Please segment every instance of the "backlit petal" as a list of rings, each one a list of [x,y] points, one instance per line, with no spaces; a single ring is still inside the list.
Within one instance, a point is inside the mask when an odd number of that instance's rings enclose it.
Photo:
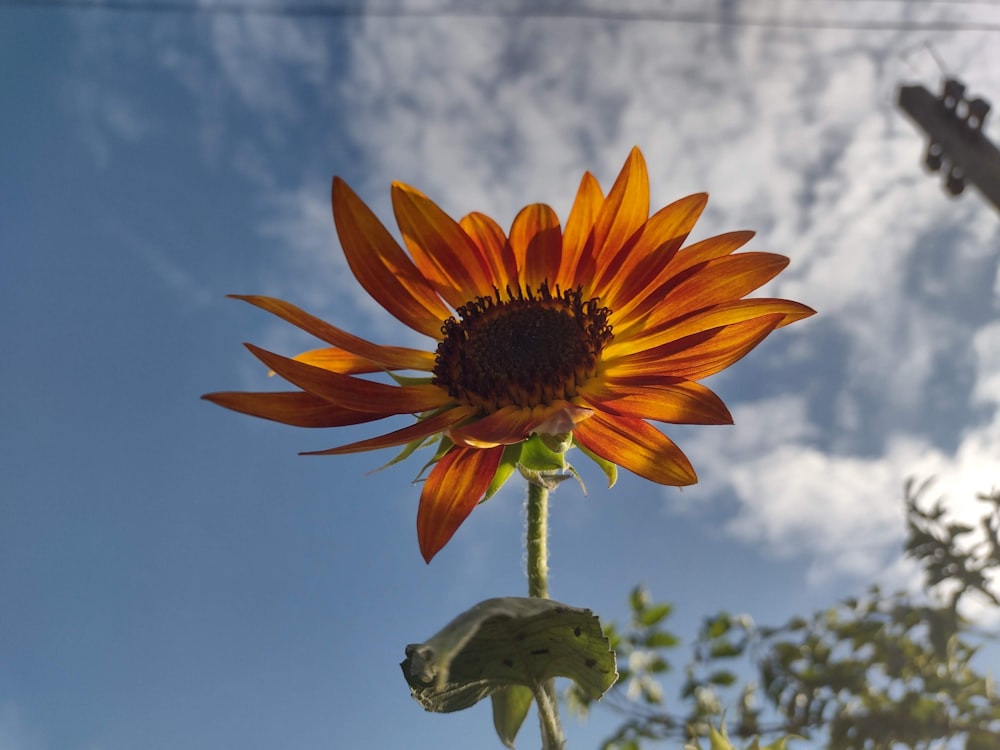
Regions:
[[[519,282],[519,273],[517,263],[506,236],[497,222],[485,214],[474,212],[462,218],[459,223],[470,239],[478,246],[490,269],[492,284],[503,291],[508,285],[516,287]]]
[[[451,402],[451,398],[444,390],[432,384],[399,386],[384,384],[334,372],[295,361],[247,343],[247,348],[265,364],[291,383],[344,408],[386,416],[407,413],[413,414],[431,410]]]
[[[632,244],[601,271],[606,277],[614,266],[616,279],[600,280],[597,286],[607,290],[601,300],[621,318],[633,304],[641,300],[655,284],[657,278],[667,264],[672,260],[695,225],[707,203],[708,194],[700,193],[679,200],[655,213],[634,236]]]
[[[569,404],[565,402],[557,402],[556,404],[532,408],[513,406],[507,406],[483,418],[449,431],[449,437],[458,445],[483,448],[504,444],[512,444],[525,440],[536,427],[546,421],[553,414]]]
[[[223,407],[245,414],[294,426],[314,428],[343,426],[363,423],[381,418],[380,413],[360,412],[343,408],[312,394],[300,391],[289,392],[222,392],[206,394],[201,398]]]
[[[379,364],[360,356],[336,347],[327,347],[303,352],[294,356],[293,360],[343,374],[359,374],[379,372],[386,369]]]
[[[603,300],[614,312],[617,319],[626,319],[628,311],[643,301],[660,284],[666,267],[677,254],[708,202],[708,194],[698,193],[675,202],[653,214],[636,234],[634,245],[620,262],[617,272],[617,283],[600,284],[607,289]]]
[[[747,321],[690,335],[637,354],[623,356],[606,363],[608,374],[618,377],[640,376],[664,373],[691,380],[698,380],[719,372],[742,358],[766,337],[784,317],[777,312]]]
[[[738,231],[710,238],[679,250],[664,265],[660,266],[656,274],[641,287],[638,280],[627,279],[624,284],[634,295],[622,295],[625,301],[615,312],[616,322],[630,325],[636,320],[641,320],[652,310],[662,303],[666,292],[671,286],[668,281],[673,280],[674,284],[685,277],[685,272],[695,266],[730,254],[750,240],[754,233],[747,231]]]
[[[417,531],[420,550],[423,557],[428,563],[444,546],[480,501],[495,475],[504,451],[502,446],[486,450],[454,448],[437,462],[425,481],[421,495],[417,517]]]
[[[392,183],[392,201],[396,219],[406,245],[423,275],[452,307],[457,308],[474,297],[491,295],[493,289],[491,269],[477,245],[471,241],[459,224],[420,191],[401,183]]]
[[[274,314],[326,342],[379,364],[384,370],[410,370],[429,371],[433,369],[434,355],[429,352],[409,348],[378,345],[348,333],[304,311],[292,304],[275,298],[253,295],[230,295],[232,298],[242,300]]]
[[[781,327],[815,314],[813,309],[799,303],[788,300],[769,298],[753,298],[722,303],[703,311],[639,331],[619,344],[612,343],[605,351],[610,359],[627,352],[641,352],[692,334],[765,316],[780,314],[781,318],[775,328]]]
[[[522,209],[515,218],[510,231],[510,245],[521,273],[521,281],[532,289],[536,288],[543,282],[554,283],[559,270],[562,248],[562,237],[560,223],[553,209],[543,204],[532,204]]]
[[[563,289],[574,287],[581,279],[592,279],[595,271],[595,263],[593,255],[592,230],[597,216],[604,201],[603,193],[597,180],[590,172],[586,172],[583,176],[575,199],[566,222],[563,238],[563,252],[557,281]]]
[[[639,476],[664,485],[681,486],[693,484],[697,481],[696,473],[687,458],[669,438],[645,421],[628,417],[606,415],[596,411],[591,418],[581,423],[574,431],[574,437],[586,448],[601,457],[631,471]]]
[[[671,287],[665,300],[647,319],[647,325],[655,325],[661,321],[673,319],[685,313],[708,308],[714,305],[742,298],[772,279],[788,265],[789,259],[784,256],[766,253],[747,252],[708,261],[696,272]]]
[[[649,216],[649,189],[647,169],[641,152],[634,148],[631,152],[617,179],[600,209],[593,230],[595,267],[600,270],[644,223]],[[602,296],[605,288],[598,286],[593,286],[596,295]]]
[[[456,407],[422,419],[415,423],[388,433],[375,437],[324,450],[303,453],[303,455],[342,455],[374,450],[401,445],[432,436],[447,430],[452,425],[470,416],[472,411],[465,407]]]
[[[439,336],[441,323],[451,314],[433,288],[372,212],[342,180],[335,177],[332,188],[332,202],[335,224],[345,257],[352,271],[365,290],[387,311],[409,327],[434,338]]]
[[[754,237],[755,232],[747,230],[737,230],[705,239],[684,248],[678,252],[672,263],[671,272],[675,274],[702,262],[730,254],[744,245]]]
[[[680,424],[732,424],[732,417],[722,400],[708,388],[698,383],[687,381],[667,383],[666,378],[647,377],[643,378],[605,378],[587,383],[580,391],[581,397],[596,409],[616,415]]]

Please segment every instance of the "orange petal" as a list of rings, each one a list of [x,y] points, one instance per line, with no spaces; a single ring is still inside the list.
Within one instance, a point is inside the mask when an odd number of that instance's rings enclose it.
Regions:
[[[681,486],[697,483],[696,473],[687,458],[669,438],[643,420],[628,417],[607,415],[596,412],[591,418],[581,423],[574,431],[575,439],[593,453],[642,477],[664,485]]]
[[[299,427],[323,428],[358,424],[382,418],[379,414],[355,411],[338,406],[310,393],[296,392],[221,392],[206,394],[201,398],[223,407],[245,414]]]
[[[560,224],[557,216],[552,208],[544,204],[531,204],[522,209],[515,218],[510,231],[510,245],[518,266],[521,270],[521,280],[524,286],[535,290],[544,280],[554,285],[559,270],[562,252],[562,237]]]
[[[425,418],[403,428],[375,437],[324,450],[303,453],[303,455],[339,455],[355,453],[401,445],[446,431],[450,426],[470,416],[471,409],[464,407],[456,407]]]
[[[680,424],[732,424],[732,418],[726,406],[716,394],[701,384],[688,381],[670,383],[661,377],[658,383],[655,378],[605,378],[588,382],[580,391],[581,397],[596,409],[616,415]]]
[[[638,148],[633,148],[612,188],[600,209],[594,225],[594,256],[597,269],[603,269],[606,264],[630,238],[647,220],[649,211],[649,192],[648,175],[644,159]],[[594,291],[599,296],[603,296],[604,288],[595,286]]]
[[[378,345],[348,333],[302,310],[293,304],[274,298],[255,295],[228,295],[232,298],[242,300],[267,311],[300,328],[322,340],[378,364],[385,370],[409,370],[432,371],[434,362],[434,353],[402,347],[386,346]],[[437,322],[439,330],[444,318]]]
[[[635,295],[631,300],[625,302],[620,310],[615,310],[615,318],[619,325],[622,321],[627,324],[642,318],[662,303],[664,294],[672,286],[668,282],[673,279],[673,284],[686,277],[685,272],[692,267],[730,254],[750,240],[755,234],[749,231],[737,231],[710,238],[681,249],[647,282],[644,290],[639,289],[637,283],[630,280],[626,282],[628,288],[635,291]]]
[[[692,315],[658,325],[613,342],[604,349],[605,358],[611,360],[628,352],[639,353],[693,334],[769,315],[780,314],[781,318],[775,327],[781,327],[815,314],[813,309],[799,303],[787,300],[770,298],[754,298],[723,303]]]
[[[502,446],[484,450],[465,448],[454,448],[438,461],[424,483],[417,516],[417,533],[421,554],[428,563],[446,544],[482,498],[496,473],[504,450]]]
[[[457,308],[477,296],[489,296],[493,290],[490,267],[479,248],[457,223],[421,192],[397,181],[392,187],[392,202],[396,218],[405,243],[423,275],[452,307]]]
[[[688,312],[705,309],[713,305],[740,299],[777,276],[789,264],[789,259],[784,256],[767,253],[747,252],[708,261],[696,271],[676,285],[671,287],[662,304],[647,318],[647,326],[654,326],[659,322],[678,317]]]
[[[607,290],[601,301],[622,317],[634,303],[642,300],[655,285],[656,278],[675,255],[695,225],[707,203],[708,197],[704,192],[680,199],[657,212],[641,227],[634,237],[634,241],[626,252],[622,252],[602,270],[602,280],[598,282],[598,286]],[[615,267],[616,280],[610,277],[611,267]]]
[[[605,361],[607,375],[617,377],[665,375],[692,380],[702,379],[723,370],[743,357],[765,338],[777,325],[784,316],[778,313],[690,335],[637,354],[619,357],[616,361]]]
[[[408,326],[433,338],[439,338],[441,323],[451,315],[433,288],[377,218],[343,180],[335,177],[332,187],[332,205],[335,224],[347,262],[363,288],[387,311]]]
[[[503,230],[490,216],[473,211],[458,222],[471,241],[475,243],[489,266],[493,285],[502,290],[509,286],[517,287],[519,277],[517,263]]]
[[[424,412],[451,403],[451,397],[442,389],[432,384],[422,385],[395,386],[345,375],[298,362],[249,344],[244,345],[265,364],[287,380],[302,389],[344,408],[386,416],[396,414]]]
[[[294,356],[293,360],[342,374],[358,374],[380,372],[386,369],[375,362],[335,347],[330,347],[306,351]]]
[[[483,418],[449,431],[449,438],[459,446],[483,448],[506,444],[513,444],[525,440],[536,427],[568,403],[559,401],[557,405],[531,408],[515,406],[506,406]]]
[[[579,186],[577,194],[567,220],[563,236],[563,253],[559,273],[556,280],[562,288],[567,289],[577,286],[584,279],[589,280],[593,278],[595,268],[591,235],[596,218],[604,201],[603,193],[595,177],[589,172],[585,172]]]
[[[748,230],[738,230],[705,239],[680,250],[671,265],[671,272],[675,274],[699,263],[730,254],[744,245],[754,237],[755,232]]]

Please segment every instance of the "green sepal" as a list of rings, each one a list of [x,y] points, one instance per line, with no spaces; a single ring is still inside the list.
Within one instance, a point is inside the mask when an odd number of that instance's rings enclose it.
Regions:
[[[554,453],[564,454],[574,445],[573,435],[571,431],[566,433],[553,434],[543,433],[536,433],[537,436],[546,447]]]
[[[375,473],[383,470],[404,460],[414,453],[418,449],[433,442],[438,436],[428,436],[430,437],[419,438],[406,444],[401,452],[388,462],[374,470],[370,473]]]
[[[519,463],[518,469],[522,476],[530,483],[541,487],[550,491],[554,490],[564,481],[575,475],[571,473],[542,472],[528,469]]]
[[[433,383],[433,377],[429,376],[425,376],[421,377],[400,375],[391,371],[386,371],[390,378],[400,385],[421,385]]]
[[[509,748],[515,748],[514,741],[518,732],[526,717],[534,698],[531,688],[521,685],[512,685],[497,690],[491,696],[494,725],[498,736],[503,744]]]
[[[422,480],[425,473],[445,455],[455,444],[447,437],[441,434],[439,445],[431,459],[427,461],[421,469],[414,481],[418,482]]]
[[[595,463],[602,471],[609,480],[608,488],[613,487],[617,480],[618,473],[618,469],[617,465],[593,453],[577,441],[574,441],[574,445],[585,455]]]
[[[524,478],[531,483],[542,487],[551,491],[573,474],[567,472],[569,466],[566,461],[564,453],[553,451],[546,443],[542,436],[534,434],[521,443],[521,454],[517,467]]]
[[[536,433],[531,435],[528,439],[520,443],[521,449],[520,465],[529,471],[546,472],[563,471],[567,466],[564,453],[553,450],[549,447],[544,437]]]
[[[404,460],[420,448],[430,444],[439,438],[436,434],[422,438],[418,438],[405,444],[403,450],[387,463],[372,472],[373,473],[380,471]],[[455,407],[448,405],[437,409],[422,413],[417,416],[418,421],[437,415]],[[443,452],[438,451],[433,459],[425,465],[421,471],[421,476],[427,468],[438,460],[443,456]]]
[[[506,482],[512,475],[516,468],[521,454],[521,443],[506,446],[498,468],[481,502],[488,500],[499,491]]]

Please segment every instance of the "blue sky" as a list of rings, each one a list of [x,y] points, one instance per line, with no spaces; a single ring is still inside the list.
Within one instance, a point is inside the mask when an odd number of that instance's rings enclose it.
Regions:
[[[330,178],[341,174],[390,225],[389,184],[394,178],[417,186],[455,216],[479,209],[506,225],[525,202],[549,201],[563,218],[585,168],[609,185],[633,144],[644,149],[657,207],[696,190],[712,194],[695,236],[756,228],[752,249],[786,253],[793,263],[765,292],[811,304],[820,315],[777,334],[711,385],[732,407],[735,426],[672,429],[703,481],[682,491],[655,487],[626,474],[612,490],[582,461],[589,494],[565,484],[552,500],[552,596],[620,621],[628,590],[639,581],[678,606],[674,627],[689,638],[702,616],[724,606],[767,622],[827,604],[876,578],[901,587],[913,574],[899,559],[903,481],[933,475],[960,515],[1000,474],[999,216],[972,190],[952,201],[920,167],[924,142],[893,104],[899,83],[939,84],[935,55],[977,95],[1000,96],[1000,38],[998,5],[890,1],[800,3],[782,15],[769,4],[680,4],[729,24],[576,18],[363,15],[331,18],[0,7],[0,207],[2,343],[0,546],[0,750],[394,747],[497,747],[487,705],[450,717],[427,715],[411,700],[398,668],[405,644],[427,638],[456,613],[487,597],[523,594],[522,488],[514,483],[476,512],[428,567],[416,548],[416,462],[369,474],[392,454],[320,459],[296,455],[374,434],[368,427],[314,433],[241,417],[198,400],[204,391],[274,387],[241,341],[290,354],[314,343],[225,293],[262,293],[284,297],[351,331],[385,343],[423,346],[362,293],[340,254],[328,207]],[[739,23],[747,19],[873,21],[907,30],[813,29]],[[570,747],[594,747],[614,723],[598,711],[586,725],[568,721]],[[913,30],[912,24],[964,22],[966,31]],[[527,725],[521,745],[534,746],[534,725]],[[999,117],[986,130],[1000,141]]]

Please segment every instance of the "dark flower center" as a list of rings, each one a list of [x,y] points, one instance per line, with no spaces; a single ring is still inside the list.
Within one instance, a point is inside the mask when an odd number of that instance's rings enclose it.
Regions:
[[[494,297],[478,297],[457,309],[459,320],[450,317],[442,326],[443,339],[437,347],[433,380],[459,401],[490,413],[508,405],[532,407],[570,399],[577,395],[577,387],[595,374],[603,347],[612,339],[612,330],[607,321],[611,311],[601,306],[598,298],[584,300],[580,289],[552,292],[546,282],[536,290],[506,289],[506,295],[495,289]]]

